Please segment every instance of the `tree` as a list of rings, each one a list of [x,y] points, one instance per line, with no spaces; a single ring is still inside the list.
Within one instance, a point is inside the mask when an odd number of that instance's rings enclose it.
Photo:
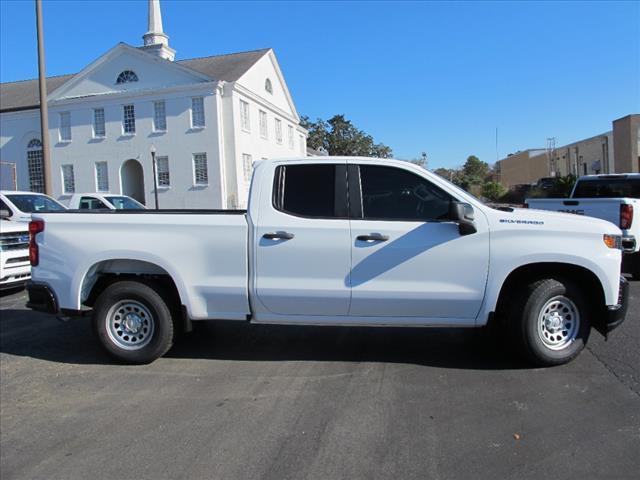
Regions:
[[[381,143],[374,143],[373,137],[356,127],[351,121],[346,119],[344,115],[336,115],[326,121],[319,118],[313,123],[306,116],[301,118],[301,125],[309,131],[307,143],[311,148],[318,149],[323,146],[331,155],[360,156],[370,156],[384,158],[389,158],[393,155],[391,148]]]
[[[506,191],[503,185],[497,182],[490,181],[484,184],[482,188],[482,196],[491,201],[497,201],[505,195]]]

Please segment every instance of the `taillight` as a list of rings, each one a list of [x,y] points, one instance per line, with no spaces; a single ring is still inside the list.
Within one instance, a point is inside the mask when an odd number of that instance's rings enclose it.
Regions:
[[[631,228],[633,220],[633,205],[627,204],[620,204],[620,229],[625,230]]]
[[[39,233],[44,231],[45,225],[44,220],[32,220],[29,224],[29,257],[31,266],[37,266],[39,263],[39,253],[38,246],[36,242],[36,235]]]

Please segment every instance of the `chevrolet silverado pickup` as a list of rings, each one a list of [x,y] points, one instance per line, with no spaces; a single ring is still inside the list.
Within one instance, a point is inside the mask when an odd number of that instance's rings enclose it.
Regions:
[[[550,210],[588,216],[603,219],[615,224],[622,230],[622,244],[625,263],[628,263],[630,272],[636,279],[640,279],[640,220],[634,220],[634,216],[640,213],[640,174],[608,174],[604,175],[588,175],[578,178],[569,198],[553,198],[527,199],[526,204],[530,209]]]
[[[221,319],[265,324],[482,327],[491,323],[510,333],[511,343],[534,364],[546,366],[569,362],[583,349],[593,328],[605,335],[625,319],[628,291],[626,280],[620,277],[621,230],[609,222],[567,214],[520,209],[494,209],[440,177],[408,162],[368,158],[321,157],[257,162],[252,178],[247,211],[112,210],[35,214],[30,226],[31,279],[28,307],[70,318],[91,314],[99,341],[113,357],[127,363],[148,363],[168,352],[178,331],[190,329],[194,320]]]

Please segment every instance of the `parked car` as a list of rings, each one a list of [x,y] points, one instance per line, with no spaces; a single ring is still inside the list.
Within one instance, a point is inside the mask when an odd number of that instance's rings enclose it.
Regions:
[[[29,242],[28,224],[24,222],[12,222],[4,219],[0,219],[0,290],[23,286],[30,277],[31,265],[30,265],[28,248]],[[3,218],[7,216],[8,211],[2,210],[0,214]]]
[[[189,330],[194,320],[221,319],[267,324],[482,327],[493,322],[511,333],[511,343],[536,365],[557,365],[574,359],[587,343],[592,327],[605,335],[625,319],[629,284],[620,276],[621,230],[609,222],[560,213],[518,209],[494,210],[442,178],[408,162],[360,158],[327,157],[257,162],[250,187],[248,211],[152,211],[126,212],[107,210],[38,214],[30,224],[33,281],[29,287],[29,308],[69,317],[91,313],[100,342],[115,358],[128,363],[149,363],[169,350],[179,329]]]
[[[0,192],[0,209],[8,211],[8,215],[5,219],[12,221],[27,222],[31,220],[31,214],[35,212],[46,213],[44,212],[61,211],[67,210],[65,206],[47,195],[33,192],[15,191],[4,190]]]
[[[580,177],[576,182],[569,198],[565,199],[554,198],[540,199],[527,199],[526,203],[531,209],[551,210],[599,218],[610,222],[618,226],[622,231],[622,246],[625,253],[634,255],[628,259],[631,266],[631,272],[636,278],[640,278],[640,220],[634,221],[634,214],[640,214],[640,174],[608,174],[606,175],[589,175]]]
[[[69,201],[69,209],[80,209],[99,210],[103,209],[114,210],[139,210],[146,209],[146,207],[129,196],[113,194],[86,193],[74,194]]]

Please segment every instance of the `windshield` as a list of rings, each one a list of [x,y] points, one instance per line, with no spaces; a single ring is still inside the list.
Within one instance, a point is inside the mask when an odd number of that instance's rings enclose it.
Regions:
[[[116,209],[121,210],[134,210],[145,209],[144,206],[133,199],[125,196],[105,196],[105,199],[109,201]]]
[[[5,196],[21,211],[26,213],[60,211],[67,209],[64,206],[51,198],[44,195],[32,194],[10,194]]]
[[[640,178],[600,178],[596,180],[582,180],[578,182],[572,197],[577,198],[640,198]]]

